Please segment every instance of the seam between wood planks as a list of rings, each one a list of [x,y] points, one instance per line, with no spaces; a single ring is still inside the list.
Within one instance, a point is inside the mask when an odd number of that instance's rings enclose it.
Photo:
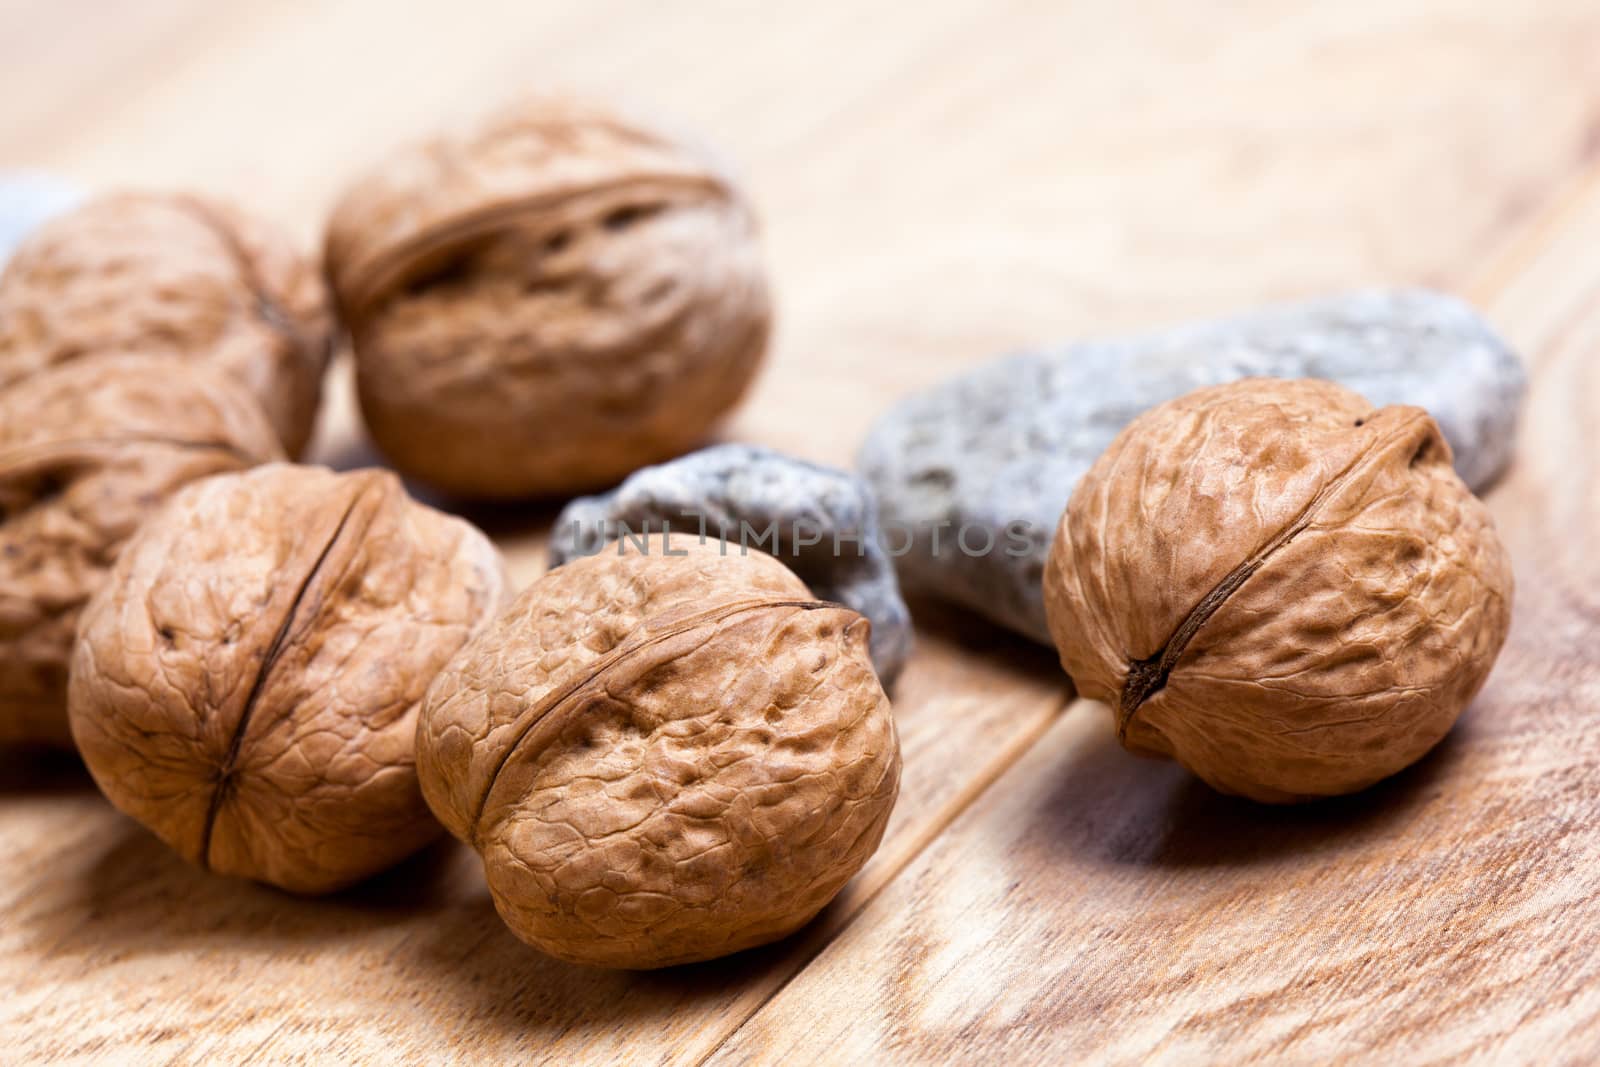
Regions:
[[[1060,708],[1044,714],[1008,744],[989,764],[931,819],[925,827],[897,850],[873,885],[866,889],[849,914],[806,935],[802,961],[746,1011],[736,1012],[737,1022],[704,1054],[691,1061],[701,1067],[727,1046],[740,1031],[793,981],[834,941],[911,862],[996,781],[1061,718],[1091,701],[1069,698]],[[1468,276],[1460,288],[1465,297],[1484,313],[1519,280],[1527,276],[1567,235],[1567,224],[1600,202],[1600,166],[1588,166],[1562,184],[1530,221],[1488,254],[1486,266]],[[1518,352],[1531,374],[1548,362],[1548,343],[1537,352]]]
[[[695,1067],[701,1067],[721,1050],[734,1035],[809,966],[815,958],[835,940],[936,838],[1001,777],[1064,716],[1092,702],[1069,697],[1043,713],[1011,739],[987,765],[929,818],[921,829],[888,853],[889,857],[871,883],[852,899],[850,912],[831,922],[825,919],[803,935],[803,947],[798,962],[783,979],[747,1008],[735,1012],[736,1021],[711,1047],[692,1061]]]

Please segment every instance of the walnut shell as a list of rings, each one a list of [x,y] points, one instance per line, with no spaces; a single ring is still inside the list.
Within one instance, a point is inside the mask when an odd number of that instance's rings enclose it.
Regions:
[[[0,387],[45,367],[97,352],[134,352],[177,355],[214,364],[244,383],[260,402],[291,457],[302,453],[313,431],[333,329],[326,290],[315,266],[272,227],[228,205],[193,195],[122,192],[98,198],[41,226],[20,246],[0,277]]]
[[[402,472],[465,497],[509,497],[557,493],[611,484],[640,467],[695,447],[746,391],[764,355],[770,324],[769,298],[751,212],[742,194],[701,151],[627,119],[573,102],[541,100],[512,109],[467,132],[403,150],[351,189],[331,216],[325,265],[354,343],[361,407],[375,442]]]
[[[1146,412],[1125,429],[1080,482],[1058,528],[1043,577],[1047,614],[1063,664],[1082,694],[1112,705],[1121,742],[1134,752],[1173,757],[1220,791],[1271,803],[1357,791],[1412,764],[1443,737],[1484,682],[1508,632],[1513,581],[1510,564],[1486,510],[1453,472],[1449,447],[1425,410],[1405,405],[1375,409],[1356,394],[1326,381],[1249,379],[1195,392]]]
[[[418,769],[429,805],[451,832],[480,851],[497,910],[519,938],[560,959],[595,965],[646,968],[713,958],[784,937],[814,916],[861,867],[879,843],[898,791],[900,759],[893,717],[867,656],[869,622],[851,610],[813,599],[799,579],[771,557],[687,538],[672,540],[670,558],[657,537],[646,554],[613,546],[547,574],[445,668],[429,690],[419,724]]]
[[[80,608],[103,581],[119,549],[144,518],[177,489],[197,479],[282,458],[276,435],[245,388],[219,371],[166,356],[114,355],[92,357],[45,368],[0,393],[0,741],[71,745],[66,708],[68,665]]]
[[[108,581],[85,609],[72,665],[69,706],[72,731],[88,767],[107,798],[191,861],[218,873],[256,879],[304,894],[335,890],[381,870],[428,842],[439,832],[418,790],[414,761],[417,705],[437,669],[500,609],[505,585],[498,551],[475,527],[410,501],[393,474],[377,471],[337,474],[323,469],[275,464],[190,485],[145,524],[124,549]]]

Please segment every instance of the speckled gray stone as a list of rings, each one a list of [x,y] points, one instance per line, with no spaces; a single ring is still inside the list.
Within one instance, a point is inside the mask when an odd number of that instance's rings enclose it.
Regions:
[[[819,598],[844,604],[871,620],[870,652],[875,669],[887,687],[901,671],[913,643],[909,611],[900,595],[895,570],[879,532],[876,502],[866,482],[852,473],[799,460],[766,448],[732,444],[709,448],[633,474],[611,493],[574,500],[563,510],[552,533],[550,559],[552,567],[594,552],[625,530],[637,535],[669,523],[674,535],[717,537],[772,554],[791,568]]]
[[[859,467],[877,493],[884,527],[911,530],[911,548],[896,559],[903,585],[957,602],[1042,643],[1050,643],[1039,585],[1048,545],[1077,480],[1126,424],[1142,411],[1198,388],[1250,376],[1327,378],[1356,390],[1377,406],[1406,402],[1431,411],[1454,450],[1456,469],[1475,491],[1488,486],[1509,463],[1526,377],[1520,361],[1471,307],[1456,298],[1428,291],[1363,291],[1308,303],[1269,307],[1249,314],[1116,340],[1080,343],[1005,358],[901,403],[877,421],[859,455]],[[953,536],[964,527],[997,531],[995,551],[966,553]]]
[[[82,193],[70,184],[44,175],[22,172],[0,172],[0,268],[21,240],[38,225],[76,205],[82,198]]]

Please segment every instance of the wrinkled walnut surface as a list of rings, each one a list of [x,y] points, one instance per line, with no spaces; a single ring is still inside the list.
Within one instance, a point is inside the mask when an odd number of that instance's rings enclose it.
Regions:
[[[552,567],[598,551],[610,540],[668,526],[676,534],[725,539],[750,548],[765,548],[793,570],[819,598],[843,604],[870,619],[872,662],[886,688],[894,684],[910,652],[913,637],[910,613],[899,591],[894,564],[881,539],[875,499],[868,485],[855,474],[791,457],[770,449],[725,443],[634,473],[611,493],[572,501],[561,512],[549,542]]]
[[[1043,580],[1048,617],[1064,665],[1083,694],[1112,705],[1123,744],[1137,752],[1174,757],[1219,790],[1276,803],[1359,790],[1413,763],[1443,737],[1488,675],[1508,630],[1513,581],[1509,561],[1484,507],[1453,472],[1449,447],[1425,410],[1407,406],[1373,407],[1354,393],[1328,382],[1254,379],[1195,392],[1143,414],[1123,432],[1078,485],[1056,535]]]
[[[400,470],[447,491],[469,496],[512,497],[598,487],[696,446],[747,390],[765,351],[771,314],[751,209],[714,162],[695,148],[616,115],[567,101],[540,100],[504,112],[472,130],[402,150],[352,188],[334,211],[326,240],[326,266],[355,345],[361,406],[373,438]]]
[[[99,197],[42,225],[20,245],[0,276],[0,387],[44,368],[94,353],[129,352],[176,355],[218,366],[245,384],[266,411],[289,455],[299,455],[312,435],[333,329],[326,289],[314,265],[273,228],[232,206],[198,196],[150,193],[123,193]]]
[[[893,717],[867,657],[868,622],[851,610],[814,600],[799,579],[770,557],[673,538],[679,558],[630,551],[578,559],[544,577],[439,674],[425,701],[419,732],[418,770],[431,808],[453,833],[480,851],[497,909],[516,935],[550,954],[575,962],[640,969],[711,958],[781,938],[806,922],[830,900],[876,849],[897,794],[900,762]]]
[[[109,799],[191,861],[222,874],[248,877],[306,894],[335,890],[385,868],[432,839],[439,831],[418,790],[414,760],[417,704],[437,669],[499,609],[504,592],[500,556],[473,526],[411,502],[392,473],[373,471],[338,474],[322,469],[278,464],[198,483],[181,492],[128,543],[106,585],[85,610],[72,666],[69,706],[74,737],[93,776]]]
[[[0,742],[26,741],[71,746],[66,709],[68,664],[80,609],[104,578],[120,548],[144,518],[177,489],[196,479],[282,458],[276,435],[246,389],[220,371],[164,356],[95,356],[43,369],[0,392]]]

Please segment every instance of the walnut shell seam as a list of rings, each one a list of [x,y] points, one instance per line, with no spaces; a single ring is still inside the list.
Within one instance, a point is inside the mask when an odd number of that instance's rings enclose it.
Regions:
[[[277,629],[257,671],[237,722],[224,763],[218,769],[217,783],[208,807],[195,860],[203,869],[210,870],[211,843],[215,827],[228,794],[228,786],[237,767],[245,738],[255,710],[273,669],[279,661],[311,592],[317,579],[333,556],[341,540],[361,542],[360,531],[354,531],[355,536],[346,538],[353,516],[364,501],[378,502],[379,492],[369,487],[354,496],[288,603],[283,621]],[[368,520],[374,508],[368,506]]]
[[[520,222],[536,220],[551,209],[579,199],[601,199],[610,195],[649,190],[663,208],[668,200],[674,205],[732,199],[735,192],[714,174],[695,177],[662,173],[658,175],[638,175],[585,186],[581,191],[554,189],[507,201],[501,201],[449,218],[374,253],[369,262],[348,268],[339,286],[343,313],[353,333],[390,291],[405,277],[408,269],[450,250],[454,245],[492,236]]]
[[[717,626],[740,614],[788,608],[804,611],[832,609],[855,616],[861,624],[871,625],[865,618],[847,607],[829,601],[762,597],[724,603],[710,609],[690,612],[673,611],[645,620],[640,627],[642,633],[589,664],[583,675],[545,695],[526,714],[526,724],[508,744],[487,780],[484,792],[475,806],[475,815],[470,825],[471,843],[479,847],[484,813],[501,771],[521,748],[542,734],[560,731],[583,707],[582,696],[586,690],[597,687],[608,672],[642,656],[649,650],[690,634],[702,627]],[[660,665],[652,660],[645,665],[650,669]]]
[[[1195,636],[1221,605],[1269,560],[1309,526],[1322,509],[1366,470],[1388,461],[1394,455],[1410,452],[1413,465],[1433,447],[1444,449],[1448,460],[1449,448],[1429,415],[1420,409],[1392,407],[1380,410],[1362,421],[1371,423],[1381,419],[1400,422],[1336,473],[1286,526],[1226,575],[1193,608],[1159,650],[1151,656],[1129,662],[1125,683],[1116,710],[1117,739],[1126,744],[1128,728],[1137,712],[1151,696],[1160,691]]]
[[[190,195],[180,195],[175,198],[176,203],[216,238],[233,266],[239,280],[254,301],[257,314],[262,323],[288,341],[306,364],[313,367],[323,365],[331,351],[333,339],[331,332],[320,347],[298,327],[293,316],[277,299],[263,282],[235,231],[203,199]]]
[[[253,465],[257,460],[252,454],[219,437],[186,437],[163,434],[128,434],[124,435],[89,437],[35,444],[31,443],[0,451],[0,479],[36,467],[68,462],[86,452],[145,444],[195,451],[215,451]]]

